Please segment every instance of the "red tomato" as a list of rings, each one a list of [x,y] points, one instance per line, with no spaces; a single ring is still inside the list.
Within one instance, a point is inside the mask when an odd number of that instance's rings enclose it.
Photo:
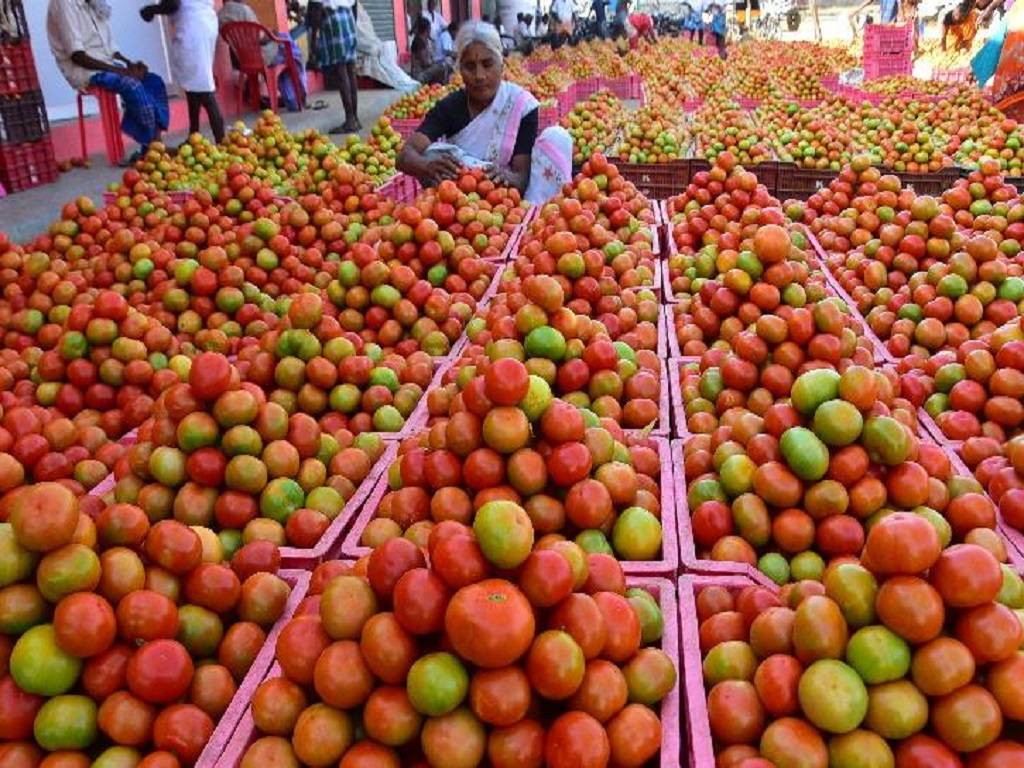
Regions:
[[[190,686],[194,669],[191,657],[178,641],[162,639],[152,641],[137,649],[127,665],[126,676],[129,689],[140,698],[150,703],[168,703],[183,696]]]

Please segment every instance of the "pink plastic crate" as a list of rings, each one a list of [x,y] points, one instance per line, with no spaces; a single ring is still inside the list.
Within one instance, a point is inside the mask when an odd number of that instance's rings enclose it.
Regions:
[[[677,335],[675,331],[674,318],[674,312],[670,303],[664,303],[668,300],[663,297],[662,320],[667,342],[667,353],[670,360],[683,357],[682,356]],[[668,271],[666,268],[663,272],[665,282],[664,297],[670,296],[670,287],[668,284]]]
[[[673,440],[671,450],[673,467],[678,470],[675,475],[677,516],[679,528],[680,562],[684,572],[706,574],[743,576],[755,583],[767,586],[775,586],[767,576],[748,564],[728,561],[717,561],[698,558],[696,551],[687,499],[687,490],[683,459],[683,448],[685,440]]]
[[[538,127],[540,131],[557,124],[560,117],[558,104],[556,102],[554,105],[541,107],[538,114]]]
[[[390,121],[392,127],[399,136],[404,140],[408,138],[416,131],[422,121],[420,118],[395,118]]]
[[[676,594],[676,585],[667,578],[627,576],[626,588],[638,587],[647,591],[658,600],[664,621],[664,627],[660,648],[673,660],[680,659],[680,616]],[[657,765],[661,768],[679,768],[681,756],[681,700],[680,683],[684,678],[681,670],[677,669],[677,684],[661,703],[660,716],[662,727],[662,743]],[[251,708],[246,706],[238,720],[235,730],[216,764],[220,768],[238,768],[247,748],[259,737],[252,717]],[[283,674],[278,664],[274,661],[252,688],[252,693],[263,681],[279,677]]]
[[[682,673],[685,684],[685,705],[687,723],[689,766],[693,768],[710,768],[716,765],[713,741],[711,734],[706,699],[707,694],[703,681],[703,673],[695,599],[696,594],[700,589],[710,586],[722,586],[736,592],[755,584],[742,576],[718,575],[682,575],[679,580],[679,605]]]
[[[572,82],[561,92],[556,95],[557,102],[559,107],[559,117],[564,116],[572,110],[577,100],[577,86],[576,82]]]
[[[870,54],[893,52],[911,52],[913,43],[913,27],[910,23],[901,25],[871,24],[865,26],[863,47],[866,56]]]
[[[663,534],[661,559],[649,561],[622,561],[623,570],[628,576],[662,576],[676,573],[679,565],[679,547],[676,492],[676,485],[673,481],[673,470],[670,444],[667,438],[651,437],[650,441],[658,452],[661,464],[660,489],[661,518]],[[360,543],[363,532],[374,517],[382,499],[389,490],[386,468],[378,477],[373,491],[348,534],[337,551],[331,552],[329,558],[358,559],[369,554],[372,550]]]
[[[266,676],[274,661],[276,641],[280,633],[292,616],[308,590],[311,573],[303,570],[281,570],[277,574],[288,583],[291,589],[283,614],[270,630],[262,647],[236,691],[230,704],[221,717],[211,737],[196,762],[196,768],[213,768],[222,764],[221,760],[243,714],[248,713],[253,693]]]
[[[575,81],[575,96],[577,102],[585,100],[601,89],[602,85],[602,79],[598,76]]]
[[[396,442],[389,442],[380,458],[373,466],[369,473],[339,513],[332,521],[317,543],[314,547],[305,548],[285,546],[279,548],[282,566],[289,568],[311,569],[324,560],[329,550],[337,544],[368,497],[380,473],[385,471],[397,454],[398,446]],[[425,403],[426,394],[422,399]]]
[[[632,95],[633,86],[631,76],[627,75],[619,78],[602,78],[602,85],[618,98],[624,100],[634,98]]]
[[[377,193],[399,203],[411,203],[420,191],[421,186],[416,178],[404,173],[398,173],[376,189]]]

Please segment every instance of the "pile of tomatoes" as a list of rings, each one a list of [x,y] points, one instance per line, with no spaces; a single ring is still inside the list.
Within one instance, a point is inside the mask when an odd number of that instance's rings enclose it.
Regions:
[[[244,543],[257,540],[301,548],[313,548],[371,471],[385,449],[379,436],[369,433],[356,437],[343,427],[329,432],[309,413],[288,408],[289,400],[276,389],[269,395],[253,382],[240,383],[238,370],[222,355],[206,351],[192,360],[188,382],[173,384],[154,403],[153,414],[138,430],[137,440],[115,467],[115,499],[137,505],[152,520],[169,518],[215,531],[223,550],[228,558]]]
[[[977,480],[955,475],[949,456],[938,446],[918,438],[914,429],[914,410],[893,400],[894,380],[862,366],[850,365],[840,374],[830,367],[803,372],[793,383],[787,400],[772,403],[758,412],[736,407],[715,430],[689,438],[682,447],[687,501],[698,555],[754,566],[779,584],[808,579],[820,581],[829,560],[859,556],[872,529],[895,510],[907,510],[932,524],[944,546],[961,541],[985,543],[1005,562],[1006,546],[996,531],[998,511]]]
[[[39,482],[7,491],[0,504],[0,658],[0,755],[6,765],[38,765],[47,751],[70,764],[121,765],[147,759],[150,765],[168,766],[194,763],[263,647],[269,630],[285,613],[290,591],[289,582],[277,575],[278,549],[266,542],[250,542],[236,552],[229,565],[227,552],[211,528],[153,517],[131,502],[110,504],[94,516],[86,513],[69,489],[59,483]]]
[[[439,523],[419,546],[407,538],[390,538],[354,565],[337,561],[323,563],[313,574],[310,593],[276,640],[277,668],[254,693],[250,709],[255,730],[239,762],[242,768],[292,764],[393,768],[410,763],[469,767],[487,763],[497,768],[542,764],[556,768],[611,765],[641,767],[658,754],[663,736],[657,706],[676,686],[675,660],[658,647],[666,620],[655,594],[630,584],[616,560],[604,554],[588,554],[570,541],[547,536],[534,543],[534,530],[527,512],[512,501],[495,499],[478,508],[472,528],[452,518]]]
[[[836,558],[815,581],[802,581],[778,592],[764,587],[710,586],[695,589],[699,642],[708,722],[718,764],[745,768],[798,765],[818,768],[865,765],[1002,767],[1022,764],[1024,748],[1013,736],[1013,723],[1023,717],[1024,659],[1019,647],[1024,637],[1021,620],[1024,589],[1020,576],[1000,562],[985,542],[947,545],[932,521],[915,512],[892,512],[871,527],[859,560]]]

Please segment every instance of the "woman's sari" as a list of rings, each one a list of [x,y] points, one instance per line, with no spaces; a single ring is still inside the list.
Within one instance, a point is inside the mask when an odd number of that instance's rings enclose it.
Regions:
[[[428,151],[448,150],[454,153],[462,163],[472,166],[489,165],[506,168],[510,166],[521,121],[531,111],[539,107],[538,102],[526,89],[504,80],[490,105],[454,136],[447,137],[450,144],[433,144]],[[541,132],[534,145],[532,153],[530,181],[524,198],[534,204],[544,202],[558,194],[563,184],[571,178],[572,139],[566,130],[558,126],[552,126]]]

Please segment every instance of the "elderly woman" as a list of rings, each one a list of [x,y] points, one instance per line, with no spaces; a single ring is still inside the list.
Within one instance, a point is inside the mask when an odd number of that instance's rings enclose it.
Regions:
[[[461,166],[484,166],[496,182],[518,188],[530,202],[541,203],[557,194],[563,183],[571,178],[572,141],[567,132],[559,127],[548,128],[538,135],[539,103],[527,90],[503,79],[503,62],[501,42],[494,25],[471,20],[462,25],[456,39],[456,59],[465,87],[439,101],[404,145],[397,161],[398,168],[429,185],[456,175]]]

